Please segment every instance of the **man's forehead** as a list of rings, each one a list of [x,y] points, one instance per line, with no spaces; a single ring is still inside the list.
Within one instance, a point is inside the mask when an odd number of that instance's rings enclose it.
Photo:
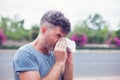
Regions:
[[[56,35],[57,34],[58,34],[62,36],[65,36],[69,33],[65,32],[64,31],[61,26],[55,26],[51,28],[51,30],[52,28]]]
[[[67,33],[60,31],[61,32],[56,31],[56,34],[62,36],[60,37],[64,37],[68,34]]]
[[[63,30],[62,27],[58,27],[60,28],[60,32],[65,35],[69,34]]]

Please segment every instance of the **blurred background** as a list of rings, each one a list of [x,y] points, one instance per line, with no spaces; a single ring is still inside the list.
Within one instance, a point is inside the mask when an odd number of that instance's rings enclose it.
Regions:
[[[0,64],[0,80],[14,80],[13,77],[12,60],[15,53],[18,48],[32,41],[37,37],[40,25],[40,20],[42,16],[46,11],[51,10],[57,10],[63,12],[66,17],[70,19],[72,30],[68,36],[67,37],[72,40],[76,42],[77,48],[76,46],[77,51],[74,55],[74,80],[120,80],[120,1],[118,0],[0,0]]]

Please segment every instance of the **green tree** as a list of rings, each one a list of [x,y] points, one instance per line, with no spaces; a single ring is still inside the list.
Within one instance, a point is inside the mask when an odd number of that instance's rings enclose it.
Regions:
[[[71,33],[71,34],[75,34],[75,33],[79,35],[82,34],[83,34],[87,35],[88,39],[88,43],[105,43],[106,39],[107,39],[108,33],[109,32],[108,29],[109,26],[108,26],[100,15],[96,14],[92,17],[88,16],[90,17],[86,19],[80,23],[77,24]],[[96,27],[96,29],[93,28]]]
[[[31,31],[31,40],[33,40],[38,36],[39,30],[39,25],[33,25]]]
[[[8,26],[9,18],[7,18],[1,17],[0,22],[0,28],[2,28],[6,35],[6,30],[8,30]]]
[[[88,20],[90,24],[91,23],[93,28],[98,29],[96,30],[101,30],[105,23],[105,21],[104,21],[102,16],[100,14],[96,14],[92,16],[92,15],[89,16],[87,20],[87,22]]]
[[[119,38],[120,38],[120,22],[118,26],[119,28],[116,32],[116,36]]]
[[[6,17],[1,17],[0,24],[0,26],[4,31],[8,39],[17,40],[27,39],[28,41],[29,37],[28,34],[29,36],[29,30],[25,30],[23,26],[24,24],[24,20],[21,20],[16,16],[15,15],[13,19]]]

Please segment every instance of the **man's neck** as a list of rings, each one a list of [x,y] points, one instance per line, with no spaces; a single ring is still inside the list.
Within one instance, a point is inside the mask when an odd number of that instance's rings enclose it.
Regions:
[[[35,40],[31,43],[34,48],[40,52],[46,55],[50,54],[49,53],[49,51],[43,46],[42,45],[40,41],[36,40]]]

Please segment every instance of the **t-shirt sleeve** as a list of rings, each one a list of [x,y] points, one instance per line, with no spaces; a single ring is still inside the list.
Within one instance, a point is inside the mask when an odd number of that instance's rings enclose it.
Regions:
[[[36,60],[38,60],[28,51],[22,50],[18,50],[20,51],[17,51],[16,55],[14,56],[13,65],[16,72],[23,71],[38,71],[39,69],[38,70],[38,65]]]

